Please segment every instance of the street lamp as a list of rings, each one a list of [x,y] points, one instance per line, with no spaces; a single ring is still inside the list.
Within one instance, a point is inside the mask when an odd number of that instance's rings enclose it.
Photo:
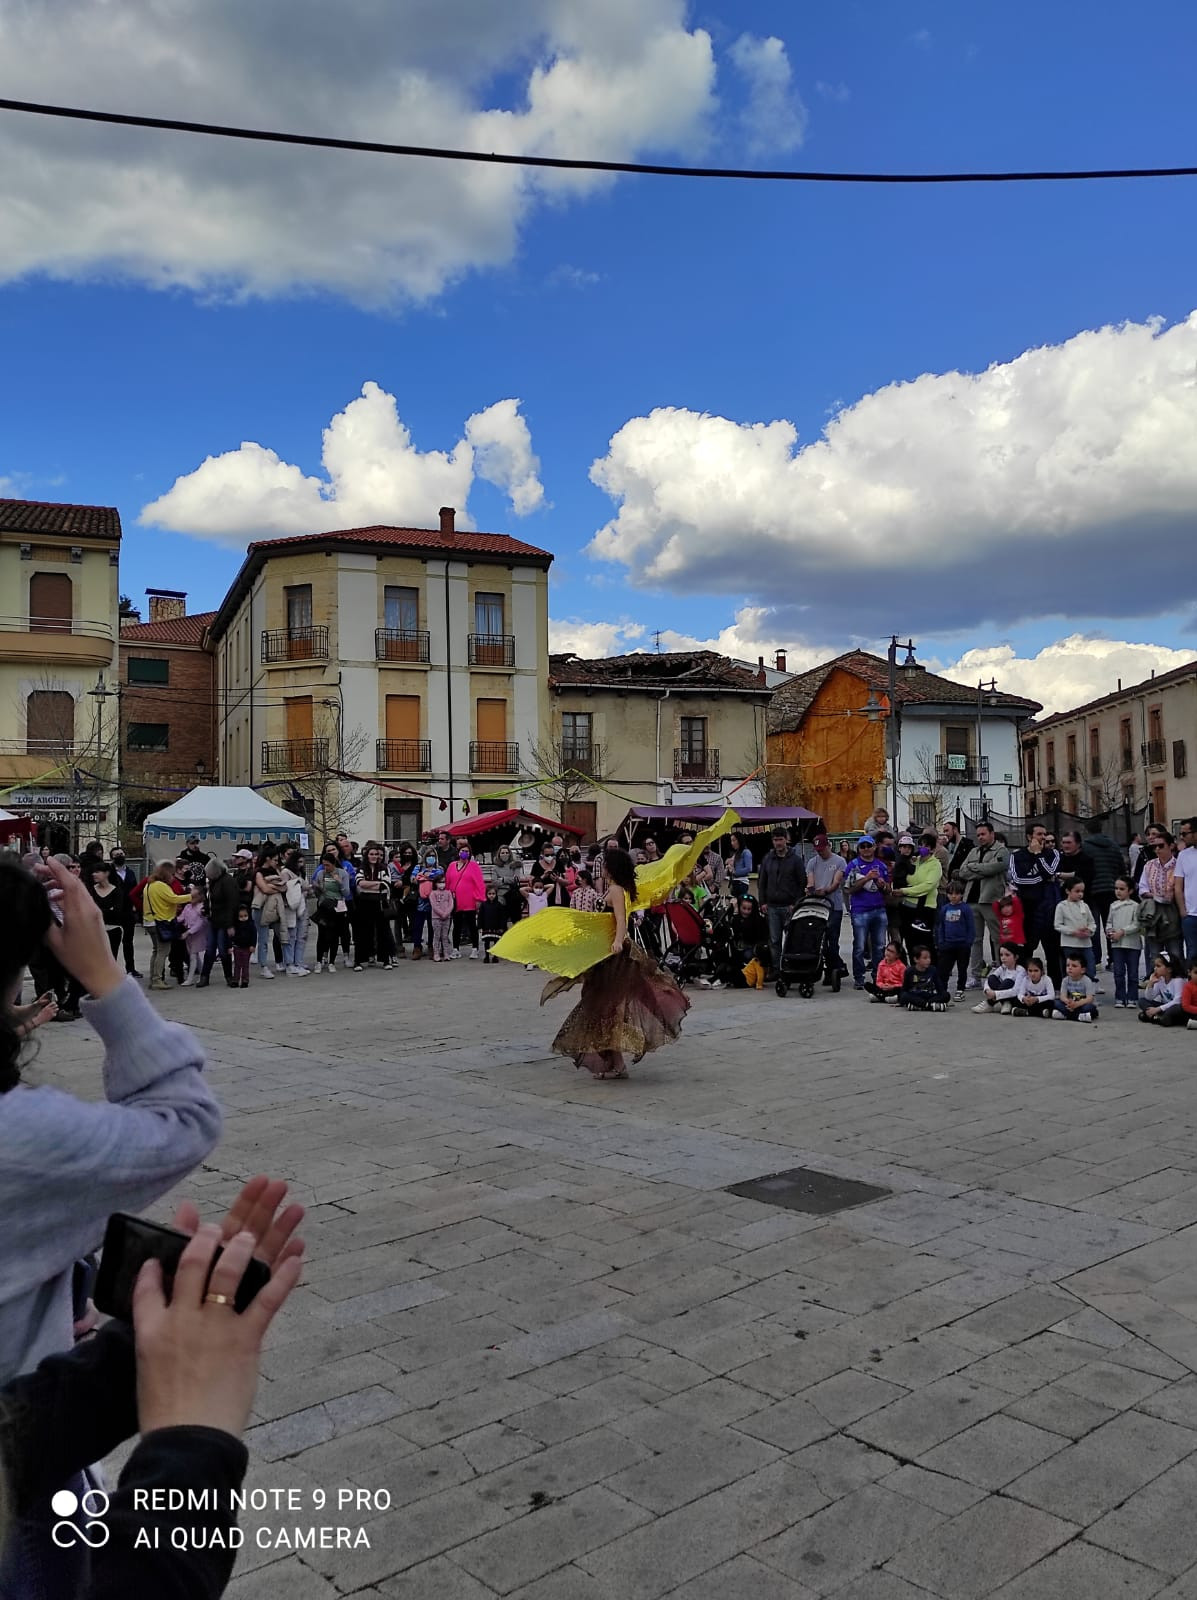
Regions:
[[[119,696],[119,690],[107,687],[102,668],[98,675],[96,685],[87,692],[96,702],[95,723],[96,754],[95,759],[95,830],[98,837],[101,787],[100,766],[102,751],[104,708],[108,699]],[[74,849],[79,846],[76,838]]]
[[[892,796],[891,821],[893,826],[897,827],[898,811],[900,748],[900,715],[896,699],[897,677],[897,653],[900,648],[907,650],[903,669],[918,667],[912,639],[901,643],[895,634],[891,639],[887,654],[890,710],[887,728],[887,746],[891,769]]]
[[[992,705],[996,692],[996,679],[991,677],[988,681],[980,681],[977,686],[976,737],[977,782],[980,802],[980,816],[984,817],[986,813],[985,804],[984,768],[982,758],[982,717],[984,697],[988,696]]]

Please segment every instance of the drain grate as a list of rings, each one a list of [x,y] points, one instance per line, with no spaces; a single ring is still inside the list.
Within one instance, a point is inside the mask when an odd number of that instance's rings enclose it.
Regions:
[[[888,1189],[802,1167],[798,1167],[727,1187],[724,1192],[779,1207],[816,1215],[826,1215],[873,1201],[891,1194]]]

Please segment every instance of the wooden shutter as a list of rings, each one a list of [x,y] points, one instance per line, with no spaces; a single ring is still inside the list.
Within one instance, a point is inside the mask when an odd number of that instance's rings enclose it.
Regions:
[[[477,703],[477,737],[479,742],[505,742],[507,735],[507,705],[505,699],[480,699]]]
[[[73,606],[72,580],[68,574],[38,572],[31,576],[29,597],[30,631],[70,632]]]
[[[420,696],[387,695],[385,705],[385,736],[388,741],[414,741],[420,738]]]
[[[290,741],[298,740],[309,741],[313,738],[313,699],[309,696],[288,698],[285,702],[286,738]]]

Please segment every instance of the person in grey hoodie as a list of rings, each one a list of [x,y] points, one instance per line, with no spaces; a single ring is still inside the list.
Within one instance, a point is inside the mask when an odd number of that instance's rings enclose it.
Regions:
[[[16,862],[0,862],[0,1044],[0,1215],[20,1221],[0,1237],[0,1383],[32,1370],[42,1358],[71,1348],[74,1326],[72,1283],[74,1263],[99,1247],[110,1212],[140,1211],[164,1195],[214,1148],[221,1130],[221,1111],[202,1075],[203,1050],[189,1029],[160,1019],[137,984],[113,958],[100,914],[80,880],[54,862],[46,864],[42,883]],[[89,995],[81,1009],[105,1046],[102,1102],[87,1102],[45,1085],[33,1086],[21,1081],[26,1032],[14,1014],[25,966],[43,942]],[[51,900],[62,922],[55,926]]]

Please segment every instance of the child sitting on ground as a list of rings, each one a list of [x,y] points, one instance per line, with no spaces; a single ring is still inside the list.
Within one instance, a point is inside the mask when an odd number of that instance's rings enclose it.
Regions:
[[[1139,1001],[1139,1020],[1163,1026],[1179,1025],[1184,1018],[1181,1002],[1184,988],[1182,978],[1174,976],[1172,957],[1166,952],[1161,952],[1154,957],[1151,973],[1144,992]]]
[[[1050,1017],[1053,1011],[1056,994],[1054,983],[1046,974],[1042,960],[1036,956],[1027,959],[1024,982],[1016,991],[1017,997],[1012,1011],[1015,1015],[1033,1017]]]
[[[896,1002],[906,974],[906,966],[902,960],[900,946],[894,941],[889,941],[885,947],[883,960],[878,964],[875,979],[866,985],[872,996],[873,1003]]]
[[[1066,956],[1065,973],[1053,1009],[1052,1016],[1087,1023],[1095,1022],[1099,1017],[1095,999],[1096,988],[1094,980],[1088,977],[1085,970],[1085,958],[1082,953],[1075,951]],[[1072,888],[1083,888],[1079,881]]]
[[[999,934],[999,944],[1006,943],[1022,948],[1026,944],[1023,906],[1020,898],[1015,892],[1011,891],[995,902],[993,908],[997,917]]]
[[[506,907],[499,897],[497,885],[493,883],[487,886],[486,895],[478,910],[478,923],[484,963],[490,963],[495,959],[491,953],[492,948],[507,927],[509,918]]]
[[[957,1000],[963,998],[967,983],[969,959],[975,936],[975,918],[972,906],[964,902],[964,884],[953,878],[947,889],[948,901],[938,909],[935,927],[938,971],[946,987],[953,965],[956,969],[956,988]]]
[[[912,965],[906,969],[901,990],[897,999],[898,1005],[911,1010],[927,1010],[944,1013],[948,1008],[948,993],[943,978],[933,964],[930,950],[925,946],[919,946],[912,951]]]
[[[1019,951],[1014,945],[1002,943],[999,948],[999,961],[991,970],[983,986],[983,1000],[972,1009],[977,1015],[997,1011],[1007,1015],[1011,1014],[1019,987],[1025,983],[1026,973],[1018,961]]]

